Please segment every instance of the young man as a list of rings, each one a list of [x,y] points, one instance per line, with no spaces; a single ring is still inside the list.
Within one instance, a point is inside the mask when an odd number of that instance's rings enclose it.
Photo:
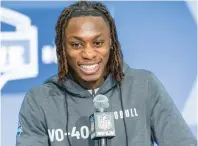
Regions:
[[[16,146],[97,146],[97,142],[90,139],[90,129],[89,116],[94,112],[93,101],[93,97],[99,93],[108,97],[110,106],[108,110],[114,112],[116,135],[114,138],[108,140],[108,146],[151,146],[155,142],[160,146],[196,146],[196,139],[193,135],[170,97],[160,82],[151,72],[144,70],[131,69],[126,63],[123,63],[123,59],[114,21],[107,9],[102,3],[96,2],[86,2],[80,1],[64,9],[59,18],[56,27],[56,44],[59,70],[58,75],[51,78],[43,85],[32,89],[26,95],[19,113],[19,124]]]

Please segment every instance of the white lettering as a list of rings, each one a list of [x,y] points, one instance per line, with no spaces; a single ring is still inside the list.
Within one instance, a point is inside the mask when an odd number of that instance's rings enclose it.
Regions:
[[[118,114],[115,110],[114,115],[115,119],[118,119]]]
[[[138,114],[136,110],[136,108],[134,108],[135,116],[138,116]]]
[[[103,136],[103,132],[97,132],[98,137],[99,136]]]
[[[58,141],[62,141],[64,138],[64,134],[62,129],[57,129],[55,132],[56,140]]]
[[[76,127],[72,127],[72,130],[70,134],[70,132],[66,133],[63,133],[65,132],[61,129],[48,129],[48,132],[49,138],[51,142],[56,141],[58,141],[59,142],[64,140],[65,136],[67,136],[67,135],[75,138],[76,136],[76,139],[80,139],[81,138],[85,139],[89,138],[90,132],[89,133],[89,128],[86,126],[82,126],[81,128],[80,126],[80,131],[78,131]]]
[[[48,129],[48,134],[51,142],[55,141],[54,140],[54,131],[56,130],[52,129],[53,130]]]
[[[120,118],[123,119],[123,111],[120,111]]]
[[[129,109],[125,110],[125,116],[128,117],[129,117],[129,110],[127,110]]]
[[[111,136],[115,135],[115,131],[100,131],[102,132],[97,132],[97,136]]]
[[[89,130],[87,126],[82,126],[80,130],[81,134],[81,136],[83,139],[87,139],[89,136]]]
[[[115,135],[115,131],[111,131],[110,130],[109,135]]]
[[[75,137],[74,136],[78,139],[80,139],[80,132],[76,130],[76,127],[74,127],[72,128],[71,137]]]
[[[133,111],[134,110],[130,109],[131,113],[131,117],[134,117]]]
[[[137,112],[136,108],[132,108],[134,109],[125,109],[124,111],[122,110],[118,111],[120,112],[114,111],[114,117],[116,120],[120,118],[121,120],[122,118],[123,120],[124,116],[128,118],[129,117],[137,117],[138,116],[138,112]]]

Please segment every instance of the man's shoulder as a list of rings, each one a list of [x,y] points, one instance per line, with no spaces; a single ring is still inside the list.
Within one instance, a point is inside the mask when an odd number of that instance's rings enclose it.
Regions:
[[[151,78],[153,74],[150,70],[142,69],[128,68],[127,72],[125,74],[125,78],[141,79],[151,79]]]
[[[40,85],[32,87],[28,92],[34,95],[41,95],[39,94],[49,95],[52,90],[55,90],[56,87],[52,84],[48,83],[46,84]]]
[[[59,90],[56,85],[55,85],[51,83],[47,83],[45,84],[32,87],[27,93],[26,92],[25,98],[27,98],[27,100],[33,100],[34,102],[42,104],[43,102],[55,94],[57,94],[55,93],[59,91]]]
[[[138,69],[130,68],[130,70],[129,68],[125,74],[124,81],[124,82],[129,83],[129,82],[132,83],[139,84],[144,85],[142,84],[148,85],[148,83],[150,87],[155,90],[155,89],[160,88],[164,87],[163,86],[161,82],[156,75],[152,71],[144,69]]]

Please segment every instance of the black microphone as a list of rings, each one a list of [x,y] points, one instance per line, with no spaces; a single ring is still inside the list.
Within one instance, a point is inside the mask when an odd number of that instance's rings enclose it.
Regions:
[[[107,112],[109,105],[108,101],[109,101],[107,97],[103,95],[98,95],[93,99],[94,107],[96,112],[93,113],[89,118],[91,126],[91,139],[96,140],[98,140],[99,144],[99,146],[106,146],[107,144],[107,138],[111,138],[115,136],[115,132],[114,117],[112,112]]]

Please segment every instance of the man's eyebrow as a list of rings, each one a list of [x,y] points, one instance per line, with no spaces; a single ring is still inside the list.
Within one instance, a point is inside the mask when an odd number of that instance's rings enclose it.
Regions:
[[[84,41],[83,38],[82,38],[78,36],[71,36],[73,37],[68,37],[68,39],[75,39],[80,41]],[[95,36],[94,36],[93,40],[97,39],[98,38],[103,34],[101,33],[99,34]]]
[[[100,37],[101,35],[102,37],[102,33],[99,34],[94,37],[94,40]]]
[[[72,36],[72,37],[67,38],[70,39],[74,39],[82,41],[84,40],[80,37],[76,36]]]

